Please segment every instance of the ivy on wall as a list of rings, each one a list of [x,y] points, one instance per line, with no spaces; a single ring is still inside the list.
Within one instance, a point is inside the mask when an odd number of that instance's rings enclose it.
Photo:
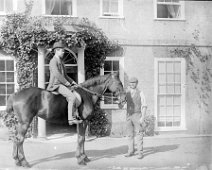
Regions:
[[[120,46],[115,42],[110,41],[101,29],[99,29],[96,25],[85,18],[79,19],[75,19],[67,17],[58,17],[60,18],[48,17],[48,18],[37,16],[31,16],[31,10],[33,5],[33,1],[28,1],[30,2],[25,2],[26,8],[25,12],[6,15],[2,26],[0,32],[0,49],[11,55],[13,55],[16,61],[17,77],[19,88],[20,89],[26,88],[35,85],[37,80],[37,64],[38,48],[43,47],[48,49],[51,48],[55,41],[63,40],[69,48],[74,48],[81,47],[85,46],[85,67],[86,79],[90,78],[99,74],[101,68],[107,55],[112,52],[120,48]],[[49,23],[51,23],[54,28],[52,31],[48,31],[46,24],[47,19]],[[71,31],[67,31],[66,27],[74,29]],[[101,128],[99,125],[97,128]]]
[[[198,106],[202,109],[207,113],[209,113],[208,107],[210,102],[209,100],[212,89],[211,83],[212,81],[212,71],[211,67],[212,61],[212,55],[210,54],[203,54],[198,46],[194,44],[192,44],[188,47],[177,48],[171,51],[173,55],[173,57],[185,58],[187,66],[186,68],[186,72],[194,83],[194,87],[196,92],[197,92],[198,97],[197,102]],[[197,42],[199,41],[199,36],[200,32],[196,29],[192,35]]]

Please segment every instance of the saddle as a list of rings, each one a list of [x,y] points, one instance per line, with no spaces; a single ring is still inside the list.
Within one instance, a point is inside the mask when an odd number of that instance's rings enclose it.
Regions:
[[[75,91],[72,91],[72,92],[76,97],[76,107],[79,107],[80,103],[81,105],[82,99],[79,93]],[[61,94],[56,91],[48,91],[55,95],[58,95]]]

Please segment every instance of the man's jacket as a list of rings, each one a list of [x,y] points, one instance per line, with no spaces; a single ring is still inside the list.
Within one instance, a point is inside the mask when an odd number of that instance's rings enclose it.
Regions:
[[[59,85],[63,84],[64,85],[68,82],[72,83],[73,81],[73,79],[72,79],[67,75],[64,63],[63,62],[63,61],[55,57],[53,57],[50,62],[49,64],[50,74],[49,84],[48,85],[47,90],[51,91],[58,90],[56,89],[60,86]]]

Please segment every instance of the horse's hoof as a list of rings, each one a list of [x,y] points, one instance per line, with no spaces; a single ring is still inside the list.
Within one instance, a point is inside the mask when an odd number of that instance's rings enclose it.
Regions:
[[[24,167],[30,168],[31,167],[29,163],[25,160],[21,161],[21,166]]]
[[[15,163],[16,166],[21,166],[21,162],[18,160],[16,160]]]
[[[85,157],[84,160],[86,162],[90,162],[91,160],[87,157]]]
[[[83,160],[77,163],[80,165],[87,165],[85,161]]]

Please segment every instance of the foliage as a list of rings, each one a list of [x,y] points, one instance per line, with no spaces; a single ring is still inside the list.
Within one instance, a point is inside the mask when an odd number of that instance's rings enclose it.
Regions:
[[[152,115],[146,115],[144,120],[145,124],[145,136],[154,136],[155,132],[155,117]]]
[[[86,79],[94,76],[99,74],[100,69],[104,62],[106,55],[120,47],[115,43],[110,41],[101,29],[97,28],[95,24],[84,18],[75,20],[71,18],[63,17],[59,18],[46,18],[38,16],[30,16],[31,10],[33,5],[33,1],[29,1],[29,3],[25,3],[26,7],[26,11],[23,13],[18,13],[6,15],[4,23],[0,31],[0,48],[7,53],[12,55],[16,58],[17,78],[20,89],[36,85],[37,63],[38,51],[39,47],[43,47],[48,49],[51,48],[54,42],[59,40],[63,40],[69,48],[76,48],[85,46],[85,67]],[[48,31],[45,26],[47,19],[54,27],[54,31]],[[5,119],[7,125],[8,123],[12,126],[15,119],[9,115]],[[67,25],[75,30],[73,31],[67,31],[65,28]]]
[[[103,110],[98,106],[100,105],[96,105],[94,112],[94,114],[90,121],[90,135],[94,135],[98,137],[100,137],[107,136],[109,132],[109,123],[107,117],[107,115],[104,110]]]
[[[184,58],[185,58],[187,65],[187,74],[191,79],[194,83],[195,87],[195,91],[197,92],[198,96],[197,102],[200,108],[204,109],[206,113],[209,113],[208,107],[210,101],[209,100],[210,94],[212,90],[211,84],[212,76],[212,70],[210,69],[211,65],[212,56],[207,54],[203,55],[199,47],[198,48],[195,44],[191,44],[189,47],[179,48],[177,48],[171,51],[173,55],[173,57]],[[196,30],[193,34],[195,40],[198,41],[199,39],[199,31]]]

